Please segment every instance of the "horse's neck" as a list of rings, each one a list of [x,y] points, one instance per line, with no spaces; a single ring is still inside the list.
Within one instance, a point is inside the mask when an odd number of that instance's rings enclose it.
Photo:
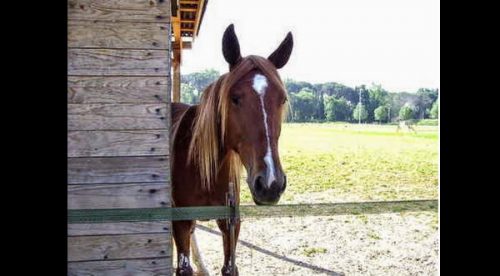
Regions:
[[[193,136],[192,130],[196,117],[198,111],[199,105],[188,106],[188,105],[180,103],[172,103],[172,134],[171,138],[174,143],[174,148],[176,152],[180,150],[188,152],[189,148],[189,145]],[[228,152],[221,148],[221,150],[218,155],[219,159],[217,162],[219,167],[221,166]]]

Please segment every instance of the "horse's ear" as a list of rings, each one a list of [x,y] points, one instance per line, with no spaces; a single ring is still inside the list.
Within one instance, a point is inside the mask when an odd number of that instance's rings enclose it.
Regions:
[[[239,62],[241,58],[239,42],[237,37],[234,31],[234,25],[230,24],[226,29],[223,35],[222,44],[222,49],[225,60],[229,63],[230,70]]]
[[[287,35],[286,37],[279,46],[268,58],[268,60],[272,62],[275,66],[275,67],[279,69],[283,67],[288,61],[292,51],[293,45],[293,37],[290,31]]]

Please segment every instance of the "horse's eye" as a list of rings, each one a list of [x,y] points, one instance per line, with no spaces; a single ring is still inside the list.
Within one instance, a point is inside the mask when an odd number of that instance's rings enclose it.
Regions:
[[[236,105],[239,105],[240,103],[240,97],[238,96],[232,95],[231,98],[232,103]]]

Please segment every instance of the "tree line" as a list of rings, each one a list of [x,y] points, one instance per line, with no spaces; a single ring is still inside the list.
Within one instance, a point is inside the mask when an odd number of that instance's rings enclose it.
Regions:
[[[308,82],[285,79],[284,83],[289,94],[290,111],[287,120],[293,122],[311,122],[334,121],[370,123],[374,122],[385,123],[404,120],[437,119],[439,110],[438,89],[420,88],[415,93],[403,92],[389,92],[380,85],[372,83],[368,88],[365,84],[353,88],[336,82],[330,82],[314,84]],[[189,104],[197,104],[204,89],[219,77],[220,73],[212,68],[181,76],[181,102]]]

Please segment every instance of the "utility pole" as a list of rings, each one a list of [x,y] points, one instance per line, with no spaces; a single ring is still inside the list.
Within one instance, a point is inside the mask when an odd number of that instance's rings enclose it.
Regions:
[[[361,93],[361,87],[359,90],[359,101],[358,116],[358,121],[359,119],[358,123],[360,126],[361,122],[361,117],[362,105],[361,98],[362,100]]]

